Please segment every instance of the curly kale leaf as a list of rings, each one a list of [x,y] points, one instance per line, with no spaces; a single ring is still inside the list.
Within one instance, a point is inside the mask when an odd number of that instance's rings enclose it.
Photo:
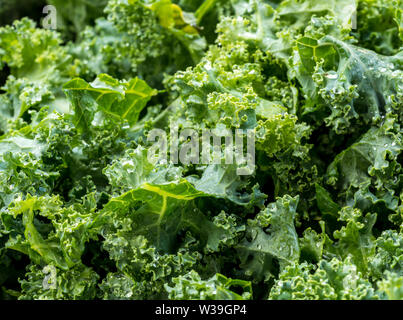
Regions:
[[[398,57],[388,57],[379,55],[374,52],[355,46],[331,36],[326,36],[319,40],[303,37],[298,40],[293,61],[295,69],[293,73],[299,81],[303,88],[305,96],[309,102],[305,107],[304,113],[314,112],[322,108],[328,108],[327,114],[331,113],[325,120],[328,125],[333,127],[338,134],[351,130],[351,123],[375,124],[380,122],[382,118],[400,108],[402,99],[402,72],[399,68]]]
[[[172,279],[175,285],[173,288],[166,285],[166,288],[170,299],[177,300],[243,300],[250,299],[252,294],[252,288],[250,282],[241,280],[230,279],[220,274],[216,274],[214,277],[203,281],[199,275],[194,271],[193,271],[180,277]],[[230,290],[233,287],[241,287],[243,292],[242,295],[236,293]]]
[[[127,82],[119,81],[105,74],[100,74],[95,81],[90,84],[80,78],[74,79],[64,85],[63,88],[74,109],[74,124],[79,131],[85,133],[89,132],[97,112],[101,112],[104,117],[111,117],[121,122],[126,121],[133,126],[137,121],[141,112],[153,95],[156,95],[156,90],[151,89],[144,81],[137,78],[131,80]]]

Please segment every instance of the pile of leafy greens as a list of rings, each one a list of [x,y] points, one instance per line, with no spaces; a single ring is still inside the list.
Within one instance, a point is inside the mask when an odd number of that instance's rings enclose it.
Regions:
[[[27,16],[12,22],[0,21],[0,299],[403,299],[403,5],[401,0],[116,0],[48,0],[57,10],[58,31],[48,30]],[[147,154],[152,146],[146,138],[152,129],[163,129],[171,142],[171,126],[201,130],[219,128],[253,130],[256,138],[256,165],[252,175],[237,175],[238,164],[213,163],[205,165],[150,161]],[[17,12],[16,1],[1,1],[0,17],[9,17],[7,9]]]

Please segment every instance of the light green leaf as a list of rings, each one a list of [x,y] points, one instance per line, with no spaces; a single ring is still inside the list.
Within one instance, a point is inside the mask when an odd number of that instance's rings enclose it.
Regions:
[[[88,83],[82,79],[74,79],[64,85],[64,90],[73,107],[74,113],[74,122],[79,131],[86,132],[90,131],[96,112],[100,111],[107,117],[111,117],[116,120],[127,120],[130,125],[135,124],[139,117],[140,113],[152,97],[157,94],[157,91],[150,88],[144,81],[137,78],[133,79],[128,82],[121,82],[105,74],[101,74],[94,82]]]

